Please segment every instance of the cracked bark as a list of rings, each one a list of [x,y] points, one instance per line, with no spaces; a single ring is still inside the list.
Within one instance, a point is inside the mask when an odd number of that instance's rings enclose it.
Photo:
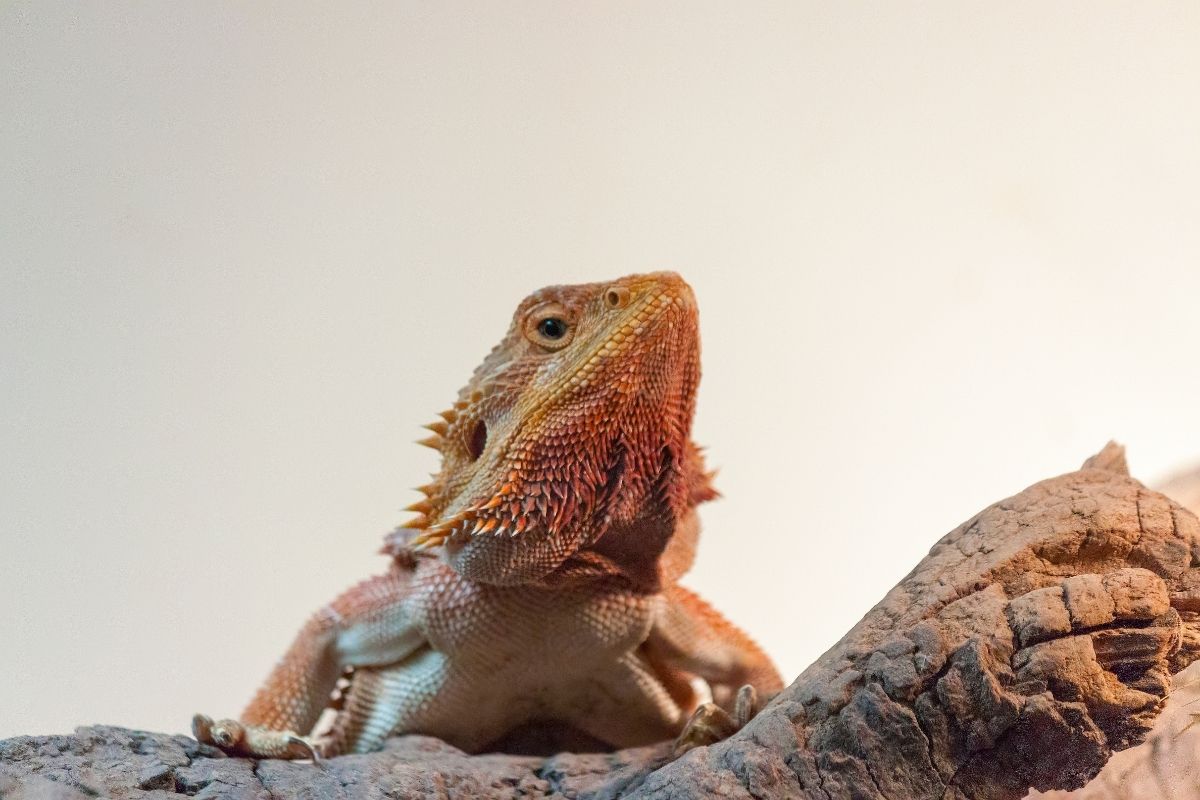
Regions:
[[[394,738],[382,752],[333,759],[326,765],[227,758],[188,739],[102,727],[80,729],[74,736],[22,737],[0,742],[0,797],[151,797],[175,792],[200,797],[469,797],[678,798],[682,797],[1015,800],[1030,790],[1074,789],[1100,771],[1112,752],[1143,741],[1160,711],[1172,676],[1200,654],[1200,523],[1177,503],[1129,478],[1120,448],[1110,445],[1078,471],[1042,482],[988,508],[941,539],[917,567],[851,630],[734,737],[671,761],[664,745],[605,754],[562,754],[549,758],[496,755],[469,757],[436,740],[414,736]]]
[[[1150,734],[1142,744],[1116,754],[1086,786],[1073,792],[1056,791],[1045,794],[1035,792],[1032,796],[1059,800],[1200,800],[1200,661],[1174,676],[1168,699]],[[1200,509],[1200,467],[1175,476],[1158,487],[1160,491],[1194,512]],[[1172,595],[1171,603],[1182,614],[1200,611],[1200,584],[1186,583],[1183,591]]]

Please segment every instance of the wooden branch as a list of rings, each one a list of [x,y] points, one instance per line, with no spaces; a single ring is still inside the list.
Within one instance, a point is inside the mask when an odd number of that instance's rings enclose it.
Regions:
[[[1194,800],[1200,796],[1200,660],[1174,676],[1169,696],[1147,739],[1140,745],[1116,754],[1087,785],[1077,791],[1054,791],[1047,794],[1036,793],[1032,796],[1058,800]],[[1176,474],[1156,488],[1194,513],[1200,510],[1200,468]]]
[[[988,508],[941,539],[913,571],[834,646],[733,738],[671,761],[665,746],[602,754],[562,754],[548,759],[497,755],[469,757],[433,739],[400,736],[381,753],[332,759],[326,766],[224,758],[189,739],[105,728],[82,729],[71,737],[23,737],[0,743],[0,777],[34,787],[47,780],[119,797],[140,797],[153,788],[219,797],[249,797],[266,789],[278,796],[373,797],[775,798],[844,798],[1017,800],[1027,789],[1077,788],[1098,772],[1112,752],[1140,742],[1150,730],[1174,674],[1200,655],[1200,524],[1188,510],[1127,476],[1121,449],[1112,444],[1076,472],[1042,482]]]
[[[1190,512],[1127,476],[1121,449],[1111,444],[1078,472],[1045,481],[988,508],[943,538],[923,561],[855,627],[737,737],[652,774],[643,788],[687,785],[689,775],[715,775],[747,786],[770,779],[777,795],[842,798],[1020,798],[1030,788],[1078,788],[1098,771],[1113,751],[1138,743],[1148,732],[1169,684],[1169,677],[1200,654],[1197,542],[1200,525]]]

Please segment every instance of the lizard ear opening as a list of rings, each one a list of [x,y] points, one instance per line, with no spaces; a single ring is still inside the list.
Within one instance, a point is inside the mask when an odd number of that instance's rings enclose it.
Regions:
[[[476,461],[482,453],[487,443],[488,433],[486,422],[482,419],[477,421],[471,433],[468,443],[468,450],[471,462]]]

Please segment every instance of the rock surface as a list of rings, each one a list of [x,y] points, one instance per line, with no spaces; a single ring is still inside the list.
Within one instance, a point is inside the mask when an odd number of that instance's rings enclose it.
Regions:
[[[160,797],[180,793],[209,798],[305,797],[310,798],[476,798],[561,797],[582,798],[912,798],[1015,800],[1030,790],[1077,789],[1098,772],[1114,751],[1142,742],[1153,725],[1173,675],[1200,655],[1200,522],[1180,505],[1128,477],[1120,449],[1110,445],[1079,471],[1043,482],[988,508],[942,538],[912,572],[835,645],[734,737],[671,761],[665,745],[606,754],[562,754],[549,758],[490,755],[470,757],[432,738],[396,737],[383,752],[333,759],[324,765],[228,758],[189,739],[103,727],[82,728],[74,736],[20,737],[0,742],[0,797]]]

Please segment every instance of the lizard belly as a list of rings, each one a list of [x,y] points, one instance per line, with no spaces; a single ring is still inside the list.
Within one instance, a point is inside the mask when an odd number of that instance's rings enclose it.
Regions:
[[[637,727],[651,729],[642,739],[653,740],[669,734],[679,721],[679,710],[652,689],[648,692],[630,673],[650,675],[635,652],[648,636],[658,595],[635,592],[620,578],[599,578],[583,586],[549,587],[527,586],[501,587],[470,582],[443,564],[428,561],[418,572],[411,599],[411,616],[429,640],[431,653],[393,667],[395,678],[414,686],[407,672],[420,671],[422,690],[408,693],[395,732],[418,732],[436,736],[468,751],[480,749],[526,721],[554,719],[599,733],[601,739],[629,738],[608,720],[593,725],[595,716],[649,717],[651,721]]]

